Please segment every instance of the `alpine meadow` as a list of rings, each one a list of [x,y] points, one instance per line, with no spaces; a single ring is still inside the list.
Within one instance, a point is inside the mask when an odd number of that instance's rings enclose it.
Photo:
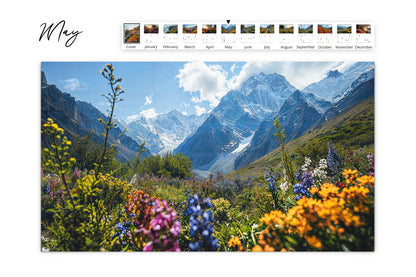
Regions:
[[[375,62],[337,62],[41,62],[41,246],[43,251],[338,251],[374,251],[374,208],[375,166],[374,132]]]

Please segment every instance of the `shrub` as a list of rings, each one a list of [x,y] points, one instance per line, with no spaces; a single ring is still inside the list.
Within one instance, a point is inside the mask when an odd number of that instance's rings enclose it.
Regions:
[[[311,198],[303,197],[297,201],[297,205],[291,208],[286,215],[280,211],[273,211],[263,216],[260,221],[265,224],[266,228],[259,236],[259,243],[254,247],[253,251],[319,250],[370,251],[374,250],[374,177],[367,175],[358,178],[357,170],[345,170],[343,174],[346,180],[347,186],[342,188],[330,183],[323,184],[320,188],[314,187],[310,190]]]
[[[173,155],[169,152],[162,156],[158,155],[154,156],[149,156],[145,158],[138,162],[136,166],[139,175],[150,174],[160,177],[162,176],[176,178],[176,177],[180,178],[191,177],[192,175],[192,163],[189,158],[181,154],[181,153]]]

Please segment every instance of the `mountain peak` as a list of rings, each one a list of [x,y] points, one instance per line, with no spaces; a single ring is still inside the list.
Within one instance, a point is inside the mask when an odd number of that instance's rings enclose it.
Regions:
[[[174,109],[170,111],[166,114],[171,115],[181,115],[183,114],[178,111],[179,110]]]
[[[47,81],[45,73],[42,71],[41,72],[41,86],[45,86],[47,85]]]
[[[327,78],[339,78],[337,77],[342,76],[342,72],[341,74],[338,70],[330,70],[327,74]]]
[[[295,90],[290,97],[291,98],[298,98],[303,99],[303,97],[301,91],[297,90]]]

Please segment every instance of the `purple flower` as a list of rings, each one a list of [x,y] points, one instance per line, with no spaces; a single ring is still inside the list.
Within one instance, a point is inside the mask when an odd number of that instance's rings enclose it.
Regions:
[[[146,234],[151,240],[151,242],[147,244],[143,250],[146,251],[180,251],[178,240],[178,238],[181,233],[181,225],[177,218],[177,214],[172,208],[168,206],[167,201],[163,200],[156,199],[153,203],[153,208],[152,210],[155,216],[151,221],[151,230]]]
[[[81,173],[78,168],[75,168],[73,173],[72,176],[73,179],[77,179],[80,178],[81,174]]]

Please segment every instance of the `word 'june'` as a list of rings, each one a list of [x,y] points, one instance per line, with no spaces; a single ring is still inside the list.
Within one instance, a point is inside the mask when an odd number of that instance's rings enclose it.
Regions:
[[[42,27],[43,25],[43,29],[41,32],[39,39],[40,42],[45,35],[46,34],[47,39],[50,40],[52,36],[56,29],[60,26],[60,30],[58,34],[58,42],[59,42],[62,35],[65,35],[67,39],[65,43],[65,47],[69,47],[76,41],[77,37],[83,31],[74,31],[76,30],[70,31],[66,29],[65,28],[65,20],[62,20],[54,26],[54,23],[50,24],[49,26],[45,23],[43,23],[39,26]]]

